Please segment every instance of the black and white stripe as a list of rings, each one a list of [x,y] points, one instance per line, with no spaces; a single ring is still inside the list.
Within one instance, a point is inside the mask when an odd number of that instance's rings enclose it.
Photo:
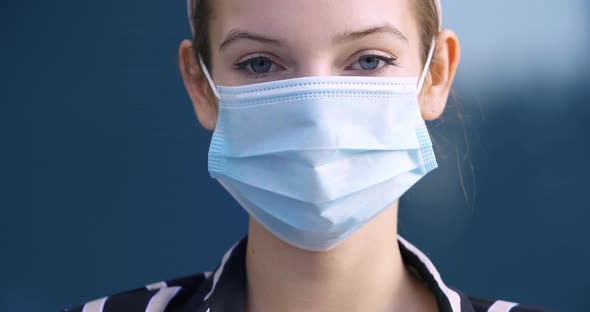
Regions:
[[[246,283],[245,264],[245,255],[247,240],[247,235],[233,245],[225,254],[214,272],[205,272],[180,278],[150,284],[143,287],[94,300],[75,308],[63,310],[69,312],[134,312],[138,311],[155,312],[219,312],[242,311]],[[398,242],[405,265],[411,267],[430,287],[434,291],[440,311],[445,312],[538,312],[547,310],[523,306],[513,302],[498,300],[488,300],[466,295],[444,283],[439,273],[429,258],[417,248],[402,237],[398,235]]]

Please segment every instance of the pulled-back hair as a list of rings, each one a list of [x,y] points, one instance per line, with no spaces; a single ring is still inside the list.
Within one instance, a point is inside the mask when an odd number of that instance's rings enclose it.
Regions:
[[[210,50],[209,27],[209,21],[212,10],[212,0],[191,0],[190,17],[194,29],[193,30],[194,35],[192,39],[193,46],[196,52],[200,54],[206,66],[210,68]],[[418,25],[421,43],[421,55],[422,65],[426,62],[432,39],[438,32],[439,26],[439,13],[436,6],[435,0],[411,0],[411,9]]]

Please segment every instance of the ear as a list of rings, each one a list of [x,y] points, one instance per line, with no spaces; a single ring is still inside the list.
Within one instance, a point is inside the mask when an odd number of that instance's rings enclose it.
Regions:
[[[190,40],[185,39],[181,43],[179,49],[179,64],[180,70],[185,86],[193,105],[196,114],[201,125],[205,128],[211,131],[215,129],[218,112],[217,102],[210,89],[207,78],[204,75],[199,63],[196,58],[196,53]]]
[[[420,107],[422,116],[424,120],[433,120],[439,117],[443,112],[446,105],[458,64],[460,60],[460,45],[456,35],[452,30],[445,29],[438,34],[436,38],[436,49],[423,90],[420,94]]]

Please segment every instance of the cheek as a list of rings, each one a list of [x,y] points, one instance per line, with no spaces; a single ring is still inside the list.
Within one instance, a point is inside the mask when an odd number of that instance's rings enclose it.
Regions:
[[[232,69],[228,69],[222,66],[223,65],[221,61],[218,61],[216,65],[214,70],[215,72],[214,80],[216,85],[231,86],[239,86],[244,84],[243,79],[239,78],[241,77],[235,73]]]
[[[403,54],[399,56],[400,60],[399,65],[396,69],[396,71],[400,76],[409,77],[420,77],[422,73],[423,65],[421,59],[421,50],[418,45],[410,41],[408,47],[403,49]]]

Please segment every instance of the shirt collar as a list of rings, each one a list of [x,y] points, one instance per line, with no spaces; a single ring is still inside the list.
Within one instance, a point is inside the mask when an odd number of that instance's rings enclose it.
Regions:
[[[245,300],[246,275],[245,266],[245,260],[247,241],[247,235],[233,245],[224,255],[214,274],[210,275],[211,287],[203,298],[203,311],[212,312],[243,311]],[[465,302],[464,295],[444,284],[439,273],[425,254],[398,234],[398,243],[404,264],[416,272],[420,278],[424,280],[435,295],[440,312],[467,312],[472,311]]]

